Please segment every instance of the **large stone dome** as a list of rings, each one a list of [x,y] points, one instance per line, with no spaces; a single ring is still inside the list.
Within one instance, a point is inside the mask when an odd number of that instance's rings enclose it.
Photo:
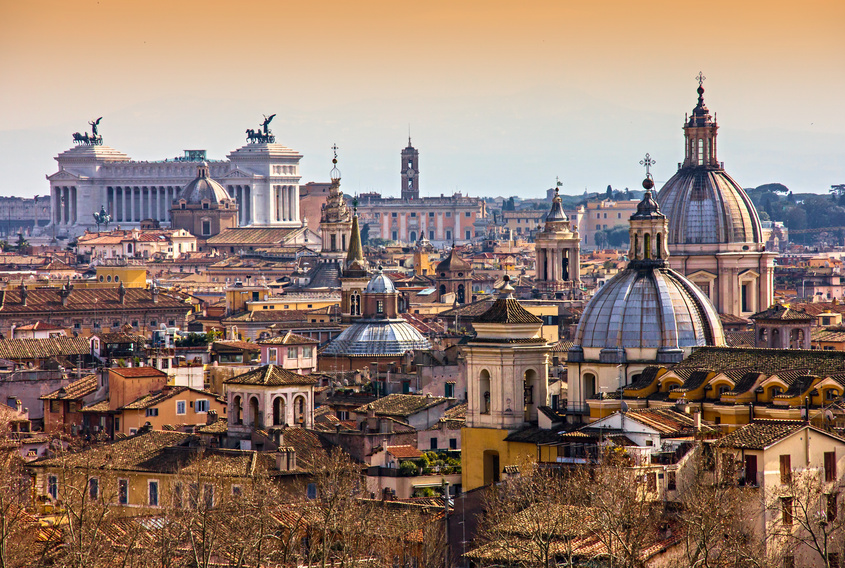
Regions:
[[[326,346],[320,354],[324,356],[331,355],[343,356],[354,355],[402,355],[410,350],[431,349],[431,343],[415,328],[403,319],[368,320],[358,321],[346,329]]]
[[[198,168],[197,177],[186,185],[181,191],[178,198],[180,200],[184,200],[188,203],[198,204],[207,201],[211,203],[219,203],[232,200],[225,188],[219,183],[210,177],[208,164],[204,161]]]
[[[583,348],[599,348],[603,349],[652,348],[675,350],[707,345],[724,345],[724,335],[716,309],[699,289],[683,276],[669,268],[628,268],[613,278],[594,296],[585,309],[576,332],[574,344]]]
[[[669,219],[668,241],[670,245],[747,243],[763,244],[761,225],[758,214],[751,200],[740,186],[720,167],[716,168],[703,166],[682,168],[663,186],[657,197],[661,210]]]

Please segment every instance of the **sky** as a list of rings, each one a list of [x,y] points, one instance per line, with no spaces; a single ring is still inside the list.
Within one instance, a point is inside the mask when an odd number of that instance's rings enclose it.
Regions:
[[[264,114],[277,114],[271,125],[277,141],[302,153],[302,182],[328,180],[332,145],[337,143],[345,193],[374,191],[397,196],[400,190],[400,152],[410,136],[420,155],[420,194],[542,197],[558,176],[566,193],[640,186],[644,172],[639,162],[647,151],[657,162],[652,171],[658,185],[673,175],[683,154],[682,123],[696,103],[697,73],[705,73],[705,102],[719,122],[719,159],[743,188],[780,181],[796,192],[828,192],[830,185],[845,183],[845,113],[841,112],[845,81],[845,3],[840,0],[680,2],[676,0],[439,1],[420,2],[291,0],[225,2],[184,0],[1,0],[0,5],[0,195],[44,195],[50,186],[44,177],[56,171],[55,155],[72,146],[71,133],[88,129],[88,121],[103,115],[100,130],[105,143],[140,161],[179,157],[185,149],[205,148],[214,160],[245,144],[244,130],[257,127]]]

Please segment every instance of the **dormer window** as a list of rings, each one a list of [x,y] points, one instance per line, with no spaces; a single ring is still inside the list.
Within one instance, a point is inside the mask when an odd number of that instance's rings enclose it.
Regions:
[[[186,209],[186,204],[185,202],[181,202],[180,204],[180,208],[183,210]]]
[[[202,207],[204,209],[209,209],[209,203],[207,202],[203,202]]]

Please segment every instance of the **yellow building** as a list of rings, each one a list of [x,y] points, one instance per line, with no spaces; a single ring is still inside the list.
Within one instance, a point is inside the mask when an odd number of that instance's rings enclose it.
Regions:
[[[468,407],[466,427],[462,431],[462,482],[464,491],[499,481],[505,468],[537,459],[536,437],[547,432],[536,427],[539,415],[539,407],[547,405],[549,344],[542,336],[542,320],[525,309],[512,295],[513,289],[506,278],[500,296],[487,311],[473,320],[476,336],[461,349],[466,361]]]
[[[270,297],[256,301],[250,301],[245,304],[248,311],[274,310],[295,310],[304,311],[321,309],[339,305],[340,303],[340,296],[320,296],[320,297],[304,295],[300,296],[288,295]]]
[[[97,283],[106,284],[117,284],[122,281],[126,288],[147,288],[147,271],[144,266],[132,265],[117,266],[99,265],[96,268],[96,279]]]
[[[137,433],[148,422],[154,429],[159,430],[166,425],[174,426],[206,424],[210,411],[221,417],[226,417],[226,403],[212,393],[183,386],[166,386],[161,389],[142,396],[121,408],[115,423],[115,432],[130,435]]]

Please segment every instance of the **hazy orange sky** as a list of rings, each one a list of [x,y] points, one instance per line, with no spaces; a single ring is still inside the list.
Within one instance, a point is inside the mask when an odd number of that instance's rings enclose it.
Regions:
[[[720,1],[698,2],[617,0],[569,2],[430,1],[426,2],[264,2],[65,0],[1,0],[0,5],[0,153],[5,179],[0,195],[44,195],[58,153],[71,146],[71,133],[88,128],[87,121],[100,115],[105,143],[139,159],[173,158],[189,148],[206,148],[216,160],[245,143],[244,129],[257,126],[262,114],[278,113],[272,125],[278,141],[303,153],[303,182],[328,179],[331,144],[339,144],[344,191],[399,194],[399,151],[407,142],[408,125],[421,157],[422,195],[464,191],[472,194],[540,196],[559,175],[567,192],[638,186],[643,174],[638,162],[646,151],[656,158],[656,181],[668,180],[682,158],[682,120],[696,102],[694,77],[701,69],[707,77],[705,99],[720,123],[719,154],[730,174],[745,188],[779,180],[795,191],[826,192],[831,184],[845,182],[845,119],[841,110],[845,83],[845,1]]]

